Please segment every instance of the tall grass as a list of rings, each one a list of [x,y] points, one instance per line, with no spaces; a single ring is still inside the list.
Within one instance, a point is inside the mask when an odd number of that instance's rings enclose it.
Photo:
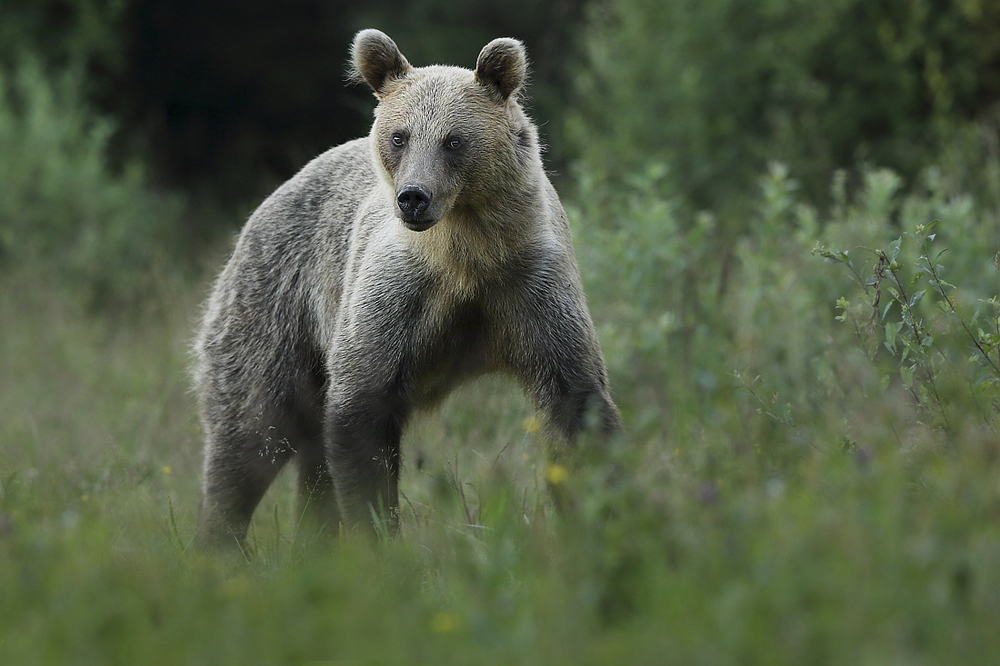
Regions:
[[[290,480],[282,479],[256,514],[247,558],[230,562],[191,552],[201,443],[186,382],[187,342],[203,288],[164,289],[150,315],[129,321],[91,313],[74,289],[43,284],[32,274],[6,274],[0,300],[3,343],[0,395],[0,556],[0,654],[10,663],[370,659],[491,663],[744,662],[982,663],[999,654],[995,618],[1000,606],[1000,493],[995,411],[968,388],[940,394],[951,420],[945,427],[902,382],[898,347],[873,353],[848,322],[837,322],[836,294],[859,300],[848,272],[810,253],[818,237],[891,242],[898,229],[874,217],[884,174],[872,173],[867,188],[840,219],[813,226],[812,213],[771,194],[762,206],[761,236],[736,243],[739,266],[725,289],[709,271],[722,269],[703,255],[687,255],[687,269],[669,260],[630,272],[630,266],[658,260],[633,248],[698,250],[695,239],[636,217],[634,226],[664,246],[606,238],[577,218],[584,267],[629,433],[611,448],[582,447],[579,464],[555,475],[571,500],[568,512],[556,516],[540,489],[547,473],[530,413],[511,385],[496,381],[473,386],[420,423],[404,443],[404,538],[373,548],[367,543],[312,544],[297,535]],[[979,214],[971,207],[954,224],[952,263],[984,271],[980,281],[951,280],[965,300],[989,293],[989,247],[962,240]],[[646,291],[667,280],[657,269],[706,274],[699,302],[687,291]],[[938,335],[959,378],[969,373],[961,336]],[[792,232],[768,234],[768,216],[792,215]],[[958,324],[928,307],[922,315],[935,330]],[[604,265],[597,256],[617,249],[632,254]],[[934,197],[898,193],[897,204]],[[789,187],[780,172],[769,176],[772,187]]]
[[[853,195],[834,177],[830,212],[809,206],[788,170],[776,164],[762,176],[752,218],[734,226],[708,212],[691,216],[659,193],[657,169],[635,176],[621,204],[589,196],[585,177],[571,211],[580,261],[628,434],[606,447],[583,441],[570,465],[547,466],[535,418],[512,385],[499,380],[476,383],[421,420],[404,440],[403,537],[374,546],[365,541],[313,542],[298,532],[290,477],[281,477],[255,515],[248,553],[229,559],[191,551],[198,493],[201,439],[188,386],[188,343],[206,287],[201,281],[157,277],[142,287],[140,306],[97,308],[90,288],[58,277],[58,258],[5,265],[0,280],[0,659],[4,663],[207,663],[330,660],[478,663],[990,663],[1000,657],[1000,446],[997,434],[997,229],[995,205],[964,195],[941,170],[929,169],[912,189],[888,170],[866,169]],[[554,482],[568,501],[556,514],[542,488]],[[718,232],[735,227],[751,230],[738,238]]]

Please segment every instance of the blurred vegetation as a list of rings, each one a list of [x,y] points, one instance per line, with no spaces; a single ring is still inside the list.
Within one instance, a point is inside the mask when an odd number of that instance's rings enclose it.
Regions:
[[[145,297],[156,282],[165,279],[166,266],[160,265],[173,255],[164,251],[183,210],[180,195],[153,191],[147,184],[143,164],[132,158],[113,171],[109,166],[108,149],[114,126],[107,119],[93,115],[82,98],[80,71],[69,68],[56,77],[47,77],[38,61],[26,57],[6,77],[0,72],[0,242],[0,270],[16,265],[58,270],[64,277],[81,285],[94,305],[111,306],[134,303]]]
[[[116,154],[142,153],[161,181],[231,203],[262,198],[314,156],[329,147],[366,134],[371,124],[372,95],[364,86],[345,86],[349,44],[356,31],[375,26],[392,35],[413,64],[447,63],[473,67],[481,46],[498,35],[516,35],[529,42],[536,88],[535,102],[545,118],[554,117],[567,103],[568,76],[562,69],[582,12],[581,0],[540,3],[530,0],[516,0],[503,4],[441,0],[414,2],[375,0],[361,4],[338,0],[295,0],[275,3],[270,0],[34,0],[30,2],[0,1],[0,63],[14,63],[28,50],[56,69],[70,64],[85,71],[87,96],[102,112],[112,114],[120,127],[113,146]]]
[[[774,0],[457,3],[194,3],[147,0],[0,0],[0,425],[0,661],[6,663],[380,659],[470,663],[993,663],[1000,654],[1000,305],[1000,74],[1000,10],[994,2],[895,0],[808,3]],[[584,442],[571,465],[547,465],[536,422],[515,388],[502,381],[476,383],[420,422],[404,443],[404,537],[374,550],[366,543],[315,544],[298,534],[291,477],[281,478],[254,518],[251,553],[237,563],[190,552],[197,505],[201,439],[187,379],[188,345],[201,300],[229,245],[221,240],[272,186],[326,146],[365,133],[374,101],[365,90],[341,85],[350,35],[368,25],[387,30],[416,65],[440,60],[470,66],[483,43],[502,33],[523,38],[534,61],[532,112],[550,141],[588,295],[628,434],[608,448]],[[542,489],[548,481],[564,488],[568,509],[557,516]]]
[[[822,3],[776,0],[745,2],[738,0],[620,0],[590,5],[590,19],[583,41],[588,57],[577,78],[578,96],[570,114],[573,141],[584,156],[588,171],[601,179],[610,192],[618,192],[629,175],[656,160],[670,166],[669,186],[696,207],[718,208],[752,192],[756,177],[770,160],[787,163],[813,199],[823,199],[831,170],[866,162],[892,168],[910,180],[965,123],[994,111],[1000,98],[1000,5],[992,2],[938,2],[934,0],[837,0]]]

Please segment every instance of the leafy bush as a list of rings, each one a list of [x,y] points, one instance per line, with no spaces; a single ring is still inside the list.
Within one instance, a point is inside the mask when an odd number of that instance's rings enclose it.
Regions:
[[[769,161],[786,162],[814,201],[822,196],[833,168],[850,167],[863,160],[892,168],[911,179],[955,129],[1000,101],[1000,84],[995,73],[1000,56],[1000,9],[989,3],[937,3],[930,0],[871,2],[860,0],[808,3],[794,1],[746,2],[739,0],[624,0],[593,5],[589,30],[583,39],[590,61],[579,70],[576,101],[568,115],[568,137],[588,169],[611,192],[623,190],[622,175],[641,172],[650,160],[670,165],[672,191],[698,207],[733,205],[753,190],[754,180]]]
[[[169,246],[169,227],[180,215],[179,201],[173,196],[153,193],[145,186],[142,166],[129,161],[120,172],[111,171],[106,158],[112,127],[108,121],[94,116],[80,97],[80,77],[72,69],[53,79],[46,75],[36,61],[27,58],[13,73],[0,73],[0,269],[33,266],[39,274],[54,273],[86,286],[95,302],[129,301],[147,289],[157,264]]]
[[[793,451],[831,429],[830,421],[856,409],[863,396],[884,395],[922,413],[933,410],[938,418],[920,418],[929,431],[955,432],[976,421],[996,425],[996,352],[997,253],[1000,245],[988,211],[952,186],[936,167],[926,169],[917,186],[904,193],[900,176],[887,169],[862,169],[858,192],[848,196],[843,171],[834,177],[829,214],[808,204],[785,166],[774,164],[761,180],[757,207],[745,234],[733,237],[719,231],[727,225],[710,213],[690,214],[679,204],[658,194],[662,169],[633,179],[621,206],[615,209],[588,194],[593,181],[582,180],[578,206],[570,210],[576,229],[591,300],[596,304],[599,328],[612,366],[613,381],[630,422],[645,436],[673,441],[706,429],[706,423],[744,423],[748,442],[759,436],[789,445]],[[867,293],[863,302],[843,298],[848,286],[809,257],[814,252],[851,265],[851,275]],[[837,425],[843,436],[859,440],[857,429]],[[763,422],[750,417],[755,412],[769,417]],[[863,358],[852,356],[860,342]],[[835,319],[854,324],[838,328]]]
[[[946,268],[939,262],[946,251],[935,248],[936,233],[931,232],[939,221],[935,220],[892,241],[887,248],[863,249],[875,258],[870,275],[860,273],[846,250],[819,248],[815,251],[833,262],[844,264],[864,293],[866,305],[853,304],[843,297],[836,303],[842,314],[837,319],[850,325],[870,361],[887,350],[891,374],[882,375],[883,384],[888,385],[897,373],[901,386],[925,415],[928,424],[938,427],[949,435],[955,435],[954,412],[960,410],[994,427],[1000,414],[1000,305],[995,293],[986,298],[976,298],[976,288],[960,290],[942,278]],[[904,237],[915,241],[919,255],[911,266],[904,266],[902,256]],[[993,255],[993,269],[985,271],[996,277],[998,255]]]

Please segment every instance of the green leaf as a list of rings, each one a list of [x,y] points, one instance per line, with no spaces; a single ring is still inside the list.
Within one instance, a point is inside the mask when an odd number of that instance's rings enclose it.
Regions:
[[[783,420],[785,424],[794,428],[795,422],[792,416],[792,409],[790,403],[786,403],[784,406],[783,415]]]
[[[900,252],[902,236],[891,242],[889,247],[890,249],[889,257],[891,262],[895,262]]]
[[[907,389],[911,389],[913,384],[913,375],[914,371],[912,367],[906,366],[902,366],[900,369],[900,373],[903,385]]]
[[[912,295],[908,307],[912,308],[914,307],[922,300],[927,290],[922,290],[917,292]]]
[[[883,321],[886,317],[894,302],[895,301],[889,300],[883,309],[882,314]]]
[[[840,256],[839,258],[836,253],[830,251],[823,248],[816,248],[813,250],[813,254],[818,254],[824,258],[827,262],[836,263],[841,262]]]
[[[902,326],[902,322],[896,322],[896,323],[885,324],[885,347],[891,352],[895,353],[897,334]]]
[[[891,379],[890,375],[886,374],[881,376],[879,382],[881,392],[884,393],[887,389],[890,383],[891,383]]]

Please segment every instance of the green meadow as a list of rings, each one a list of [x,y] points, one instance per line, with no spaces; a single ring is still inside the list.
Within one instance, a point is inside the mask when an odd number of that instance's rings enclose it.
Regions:
[[[775,135],[741,123],[741,108],[755,118],[759,100],[719,111],[713,91],[740,89],[777,56],[764,45],[709,81],[706,73],[748,37],[737,31],[711,51],[713,21],[739,5],[721,0],[703,5],[626,2],[592,7],[579,30],[592,50],[571,89],[580,103],[547,130],[569,159],[556,183],[570,216],[578,259],[626,431],[609,445],[587,440],[551,465],[536,415],[514,385],[499,377],[468,385],[414,424],[403,440],[402,536],[375,544],[349,535],[330,543],[299,532],[292,474],[282,474],[256,513],[245,553],[226,555],[194,551],[202,440],[189,379],[190,345],[210,283],[224,261],[242,218],[225,207],[195,206],[190,194],[158,185],[141,157],[109,160],[116,125],[87,105],[78,70],[57,75],[37,62],[3,68],[0,100],[0,662],[7,664],[434,663],[479,664],[985,664],[1000,661],[1000,158],[996,122],[959,117],[959,70],[920,65],[913,85],[936,91],[953,80],[952,101],[921,121],[929,139],[914,149],[912,109],[900,107],[884,144],[850,133],[872,150],[844,164],[834,131],[811,143],[801,133],[862,125],[840,107],[775,119]],[[832,8],[804,32],[779,19],[807,11],[789,2],[756,13],[774,42],[805,62],[841,34]],[[653,49],[636,37],[669,19],[684,32],[654,67],[619,75],[624,44]],[[776,69],[795,110],[812,98],[803,66]],[[646,100],[633,89],[658,70],[675,101]],[[545,485],[557,486],[567,505],[557,513]],[[687,58],[703,67],[701,78],[677,69]],[[595,90],[622,106],[599,108]],[[659,148],[650,135],[682,137]],[[616,112],[622,131],[602,131]],[[747,84],[745,96],[772,94]],[[858,95],[850,112],[874,101]],[[707,187],[697,165],[715,175]]]

